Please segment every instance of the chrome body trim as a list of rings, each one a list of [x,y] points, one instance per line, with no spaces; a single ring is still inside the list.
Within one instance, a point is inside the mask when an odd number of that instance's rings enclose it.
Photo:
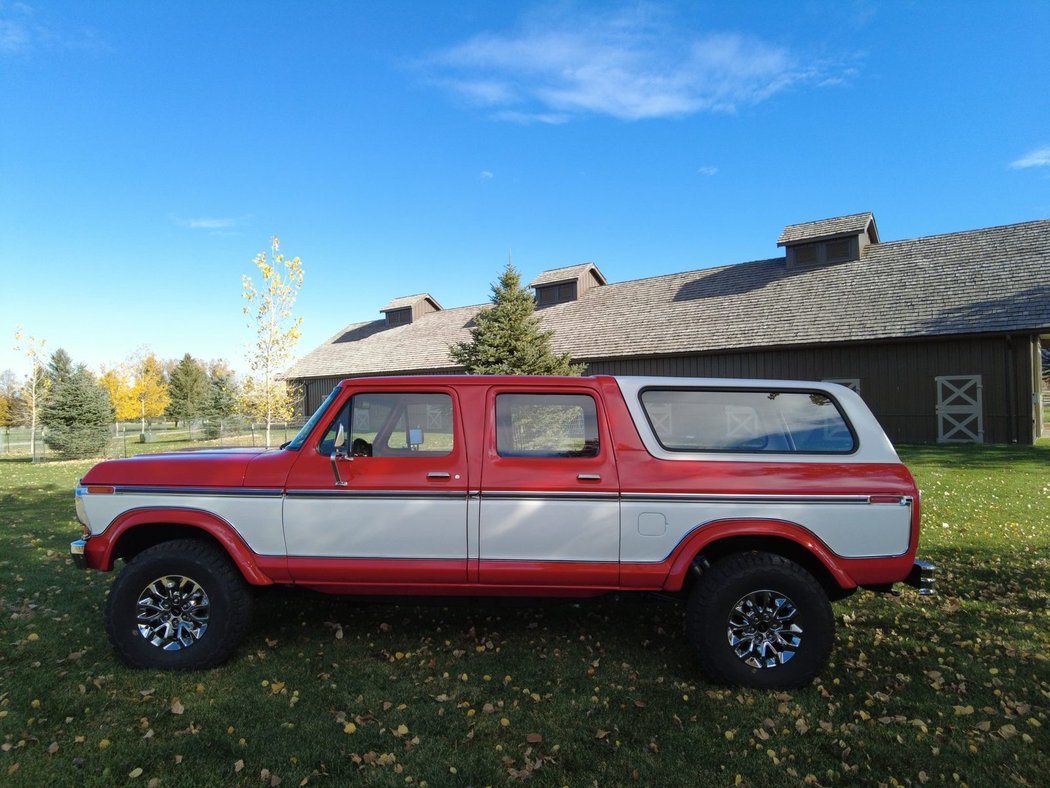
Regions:
[[[930,561],[918,559],[914,563],[910,574],[904,582],[908,585],[916,588],[921,596],[931,596],[937,594],[937,581],[938,567]]]
[[[232,497],[281,497],[284,493],[283,488],[244,488],[238,487],[232,488],[218,487],[214,488],[204,487],[154,486],[135,486],[123,485],[113,487],[115,495],[142,495]]]
[[[286,497],[291,499],[364,499],[411,500],[430,499],[466,499],[468,494],[464,491],[435,489],[417,490],[371,490],[349,489],[320,489],[303,490],[287,490]]]
[[[86,560],[84,555],[86,547],[86,540],[82,539],[78,539],[70,543],[70,555],[73,560],[75,565],[79,568],[86,568]]]

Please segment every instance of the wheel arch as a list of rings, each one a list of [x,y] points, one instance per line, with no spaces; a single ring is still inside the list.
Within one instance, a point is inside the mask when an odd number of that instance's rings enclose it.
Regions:
[[[248,583],[255,585],[271,585],[275,581],[261,569],[255,559],[255,554],[230,524],[213,513],[191,508],[134,509],[119,517],[105,532],[108,548],[100,557],[101,569],[110,570],[117,558],[129,560],[150,547],[168,541],[187,538],[199,540],[213,544],[226,553]]]
[[[779,555],[802,566],[821,584],[828,596],[833,601],[847,597],[857,589],[857,582],[839,565],[834,554],[815,534],[800,526],[781,521],[728,520],[702,526],[686,538],[676,552],[668,577],[667,590],[688,594],[705,564],[712,564],[733,554],[752,552],[765,552]]]

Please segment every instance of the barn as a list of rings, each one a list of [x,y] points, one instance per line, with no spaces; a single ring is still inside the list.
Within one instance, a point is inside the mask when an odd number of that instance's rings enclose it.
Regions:
[[[954,442],[1031,443],[1041,434],[1041,349],[1050,347],[1050,219],[897,241],[882,241],[872,212],[788,225],[775,242],[781,253],[772,258],[621,282],[609,282],[593,263],[543,271],[531,281],[542,326],[553,331],[553,348],[586,365],[586,374],[651,375],[832,380],[858,390],[894,441],[916,443]],[[355,376],[458,372],[447,347],[468,339],[473,317],[485,304],[444,309],[432,295],[425,293],[395,299],[383,307],[377,320],[351,324],[299,360],[285,375],[302,386],[305,411],[314,409],[338,380]]]

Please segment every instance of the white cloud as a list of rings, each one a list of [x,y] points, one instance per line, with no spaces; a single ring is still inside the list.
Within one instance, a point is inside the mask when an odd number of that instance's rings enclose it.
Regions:
[[[211,234],[226,234],[245,223],[249,217],[244,216],[240,217],[206,217],[184,218],[173,217],[173,221],[178,225],[193,230],[207,230]]]
[[[1041,148],[1035,149],[1018,159],[1010,163],[1010,167],[1016,169],[1050,166],[1050,146],[1045,146]]]
[[[720,169],[716,166],[706,165],[698,168],[698,174],[710,177],[716,175]]]
[[[482,180],[490,180],[494,178],[494,174],[490,171],[486,170],[480,171],[479,178]]]
[[[825,82],[838,85],[845,78],[816,63],[805,63],[786,48],[755,37],[729,32],[684,32],[674,21],[644,6],[639,10],[598,16],[584,15],[532,18],[513,34],[481,33],[426,60],[433,81],[470,103],[492,109],[497,119],[518,122],[562,123],[579,115],[605,115],[627,120],[683,116],[703,112],[729,112],[760,102],[795,84]]]
[[[32,6],[21,2],[6,2],[0,0],[0,55],[22,55],[41,48],[54,48],[92,50],[106,50],[106,44],[99,39],[94,31],[86,28],[71,30],[62,24],[39,20]]]

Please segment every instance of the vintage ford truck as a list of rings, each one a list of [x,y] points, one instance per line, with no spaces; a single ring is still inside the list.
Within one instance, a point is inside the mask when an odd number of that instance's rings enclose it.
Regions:
[[[837,384],[790,381],[622,377],[428,376],[348,379],[337,386],[292,441],[277,450],[235,449],[147,455],[97,464],[76,488],[76,509],[85,534],[70,550],[81,565],[108,572],[119,558],[126,564],[111,588],[106,609],[106,628],[117,655],[133,666],[192,669],[211,667],[230,657],[250,622],[253,586],[291,584],[329,593],[387,595],[591,596],[613,592],[658,592],[684,599],[687,637],[703,670],[716,681],[776,689],[807,684],[824,665],[832,648],[834,621],[830,603],[862,587],[885,591],[900,581],[932,594],[935,567],[916,558],[920,521],[917,485],[858,394]]]

